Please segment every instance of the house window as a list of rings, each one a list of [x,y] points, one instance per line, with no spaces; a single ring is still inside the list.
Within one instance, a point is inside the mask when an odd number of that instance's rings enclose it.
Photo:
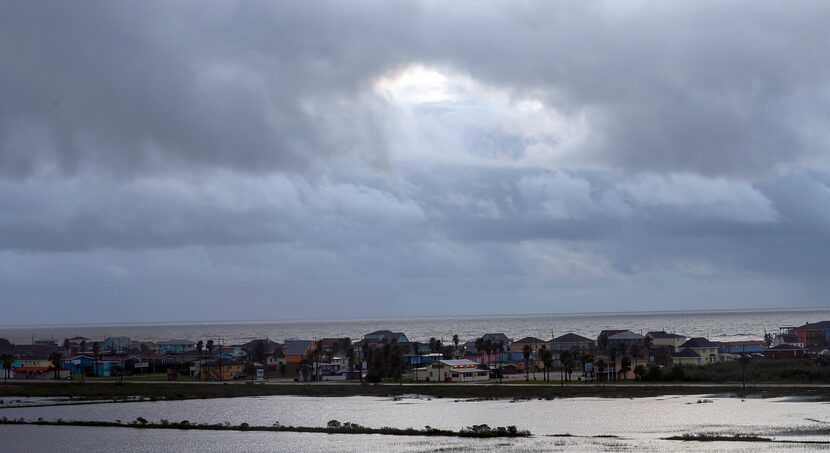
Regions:
[[[452,373],[452,377],[454,378],[458,378],[459,376],[459,374],[457,373]]]

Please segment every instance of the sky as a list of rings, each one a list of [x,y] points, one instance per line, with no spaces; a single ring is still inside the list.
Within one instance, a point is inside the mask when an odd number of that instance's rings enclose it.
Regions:
[[[183,1],[8,2],[0,18],[0,325],[22,324],[333,318],[813,307],[830,307],[830,59],[830,3],[822,1],[415,1]]]

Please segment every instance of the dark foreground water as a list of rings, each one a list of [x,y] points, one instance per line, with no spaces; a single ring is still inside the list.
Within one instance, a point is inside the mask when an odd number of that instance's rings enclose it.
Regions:
[[[0,426],[1,450],[10,452],[27,451],[151,452],[156,451],[199,452],[248,451],[256,452],[279,451],[313,452],[318,451],[633,451],[811,451],[828,447],[814,444],[747,443],[718,442],[701,444],[662,440],[666,436],[690,433],[749,434],[765,436],[778,440],[829,440],[830,404],[787,398],[743,400],[726,396],[701,395],[632,399],[579,398],[544,401],[483,401],[407,398],[399,400],[369,397],[317,398],[291,396],[108,404],[43,408],[9,408],[0,410],[0,416],[56,419],[129,421],[141,416],[151,420],[242,423],[269,425],[277,421],[285,425],[323,426],[331,419],[354,422],[367,426],[422,427],[426,425],[456,430],[472,424],[513,425],[532,431],[535,437],[524,439],[472,439],[370,435],[337,435],[294,433],[211,432],[62,427]],[[576,437],[552,437],[558,434],[570,434]],[[598,435],[618,436],[613,438],[590,437]]]
[[[468,317],[444,317],[355,320],[326,320],[173,324],[151,325],[75,326],[0,327],[0,337],[5,337],[16,343],[27,344],[33,337],[61,339],[79,335],[97,340],[114,335],[126,335],[135,340],[194,339],[218,338],[229,344],[267,337],[276,340],[291,338],[309,339],[346,336],[356,339],[371,331],[385,329],[404,332],[412,340],[422,341],[434,337],[449,341],[455,333],[463,340],[473,339],[490,332],[503,332],[515,339],[531,336],[547,339],[570,331],[594,339],[602,329],[627,329],[644,333],[650,330],[664,330],[692,336],[702,336],[715,340],[741,340],[762,338],[765,331],[777,333],[779,327],[830,319],[830,308],[822,309],[779,311],[740,311],[609,314],[535,315]]]

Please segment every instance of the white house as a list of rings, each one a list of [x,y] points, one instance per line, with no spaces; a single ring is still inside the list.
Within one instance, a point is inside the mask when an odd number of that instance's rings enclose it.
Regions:
[[[790,345],[798,347],[803,348],[805,347],[804,342],[795,335],[791,334],[780,334],[775,336],[772,343],[772,347],[783,345]]]
[[[427,366],[427,377],[432,382],[465,382],[484,381],[489,379],[489,373],[485,370],[479,369],[477,364],[467,359],[458,359],[456,360],[442,360]]]

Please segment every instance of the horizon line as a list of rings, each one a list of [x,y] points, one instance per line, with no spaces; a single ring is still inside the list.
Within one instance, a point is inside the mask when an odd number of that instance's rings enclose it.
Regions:
[[[15,329],[42,328],[99,327],[140,326],[210,325],[237,324],[267,324],[293,322],[334,322],[367,321],[421,320],[455,318],[456,319],[504,317],[547,316],[625,316],[671,314],[712,313],[730,313],[746,311],[753,312],[786,312],[830,310],[829,306],[825,307],[762,308],[701,309],[697,310],[658,310],[624,311],[570,312],[546,313],[498,313],[475,315],[460,314],[456,315],[432,316],[418,316],[406,315],[394,317],[352,317],[319,319],[303,318],[293,318],[257,320],[190,320],[168,321],[124,322],[80,323],[60,324],[42,324],[0,325],[0,329],[6,330]]]

